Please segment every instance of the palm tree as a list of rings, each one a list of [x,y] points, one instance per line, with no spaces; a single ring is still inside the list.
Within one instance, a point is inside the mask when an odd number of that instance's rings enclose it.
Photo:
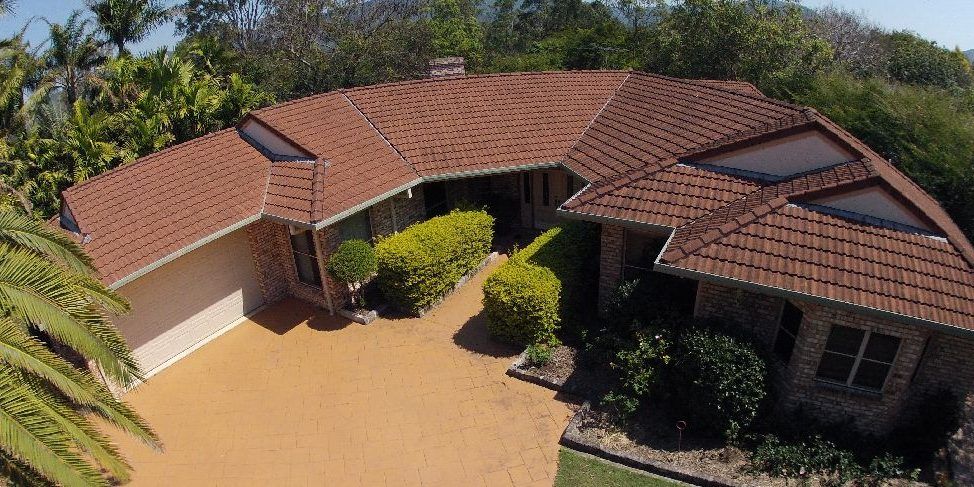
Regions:
[[[106,58],[103,48],[93,32],[88,30],[90,20],[81,18],[82,12],[77,10],[72,13],[64,24],[54,24],[47,22],[50,28],[49,45],[42,58],[46,70],[38,90],[61,89],[65,94],[67,103],[70,107],[87,91],[92,87],[99,84],[97,77],[98,68],[103,64]]]
[[[81,182],[92,176],[100,174],[113,167],[116,159],[128,159],[128,155],[119,149],[110,139],[112,124],[109,115],[103,111],[91,112],[84,101],[80,100],[73,105],[72,110],[62,142],[65,153],[72,161],[72,178],[75,183]]]
[[[158,0],[88,0],[88,7],[95,15],[98,23],[111,44],[115,46],[118,56],[128,55],[126,44],[132,42],[138,42],[146,38],[154,29],[168,21],[173,14],[173,10],[167,7]]]
[[[0,473],[16,483],[49,483],[67,486],[108,485],[111,480],[126,481],[129,476],[130,467],[109,439],[91,422],[96,417],[154,447],[161,447],[157,436],[129,406],[114,397],[107,387],[86,367],[76,367],[65,358],[76,354],[110,380],[122,385],[131,385],[142,377],[137,363],[118,330],[111,325],[107,314],[119,314],[129,310],[126,301],[92,277],[91,261],[78,245],[64,235],[32,218],[9,212],[0,212]]]
[[[16,3],[14,0],[0,0],[0,16],[6,15],[11,13],[15,10]]]

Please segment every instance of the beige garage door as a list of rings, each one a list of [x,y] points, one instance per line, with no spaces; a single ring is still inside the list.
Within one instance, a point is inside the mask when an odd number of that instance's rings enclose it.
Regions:
[[[144,371],[151,374],[158,371],[177,355],[194,347],[263,304],[245,231],[238,230],[205,245],[121,287],[118,291],[131,301],[132,312],[116,319],[115,322],[139,359]]]

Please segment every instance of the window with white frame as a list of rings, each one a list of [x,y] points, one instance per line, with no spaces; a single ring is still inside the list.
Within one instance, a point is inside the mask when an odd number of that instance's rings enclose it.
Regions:
[[[900,345],[900,338],[876,332],[837,325],[832,326],[817,373],[818,379],[847,386],[881,392],[885,384]]]
[[[299,281],[305,284],[321,287],[321,278],[317,253],[314,241],[313,233],[309,230],[298,230],[292,229],[290,239],[295,266]]]

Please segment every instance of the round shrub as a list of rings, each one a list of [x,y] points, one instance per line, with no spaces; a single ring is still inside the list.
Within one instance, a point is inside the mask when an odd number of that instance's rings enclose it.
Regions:
[[[687,412],[690,426],[731,437],[750,425],[757,415],[762,402],[767,394],[767,365],[751,345],[735,338],[706,329],[699,328],[688,331],[682,338],[670,370],[671,389],[677,402],[675,406]]]
[[[561,287],[560,283],[551,270],[524,262],[510,261],[501,266],[486,279],[483,286],[484,294],[483,303],[488,323],[488,330],[491,335],[500,340],[521,345],[528,345],[536,343],[550,343],[555,340],[554,333],[560,321],[558,312]]]
[[[357,301],[359,291],[362,283],[378,272],[378,262],[375,252],[370,244],[362,240],[347,240],[339,245],[328,261],[327,269],[334,278],[348,286],[351,293],[353,304]]]

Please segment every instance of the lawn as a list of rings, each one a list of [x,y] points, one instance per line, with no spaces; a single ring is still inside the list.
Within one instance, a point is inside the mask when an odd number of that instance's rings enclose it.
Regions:
[[[586,487],[590,486],[609,487],[675,487],[683,484],[617,467],[590,457],[581,455],[566,449],[561,449],[559,456],[559,464],[556,478],[554,483],[554,487]]]

